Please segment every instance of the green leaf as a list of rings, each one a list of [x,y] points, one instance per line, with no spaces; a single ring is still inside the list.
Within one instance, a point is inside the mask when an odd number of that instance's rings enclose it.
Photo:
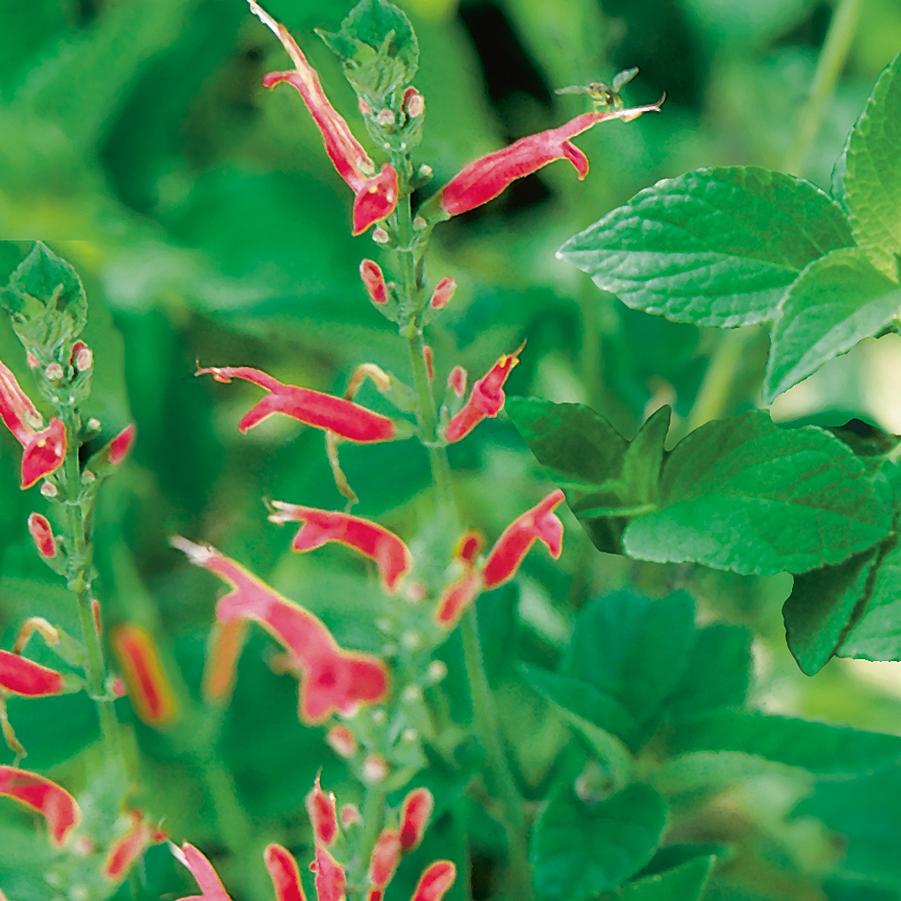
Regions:
[[[660,315],[674,321],[730,328],[774,319],[784,291],[809,263],[830,251],[853,244],[848,224],[839,206],[812,183],[753,166],[698,170],[662,181],[640,193],[564,244],[557,255],[589,274],[601,289],[614,293],[629,307]]]
[[[673,731],[669,747],[672,754],[700,751],[734,751],[805,771],[821,777],[840,777],[862,774],[901,762],[901,737],[794,718],[770,715],[759,711],[735,711],[709,713],[682,724]]]
[[[660,764],[653,774],[650,781],[658,791],[668,796],[700,792],[717,792],[731,788],[744,781],[778,773],[785,774],[794,773],[796,768],[755,755],[736,751],[695,751],[674,756]]]
[[[702,897],[716,859],[714,856],[704,856],[690,860],[672,869],[659,873],[652,874],[625,885],[616,897],[618,901],[697,901]]]
[[[354,89],[375,111],[395,105],[394,93],[409,86],[418,68],[419,50],[417,39],[409,20],[402,10],[386,0],[361,0],[343,21],[339,33],[319,32],[320,37],[341,60],[346,77]]]
[[[826,362],[851,350],[860,340],[880,334],[901,312],[901,287],[873,268],[862,250],[855,248],[834,251],[810,265],[789,289],[781,305],[771,338],[772,343],[764,385],[764,397],[769,403],[779,394],[811,375]]]
[[[837,167],[840,188],[857,243],[866,250],[874,264],[886,275],[897,278],[898,272],[897,259],[901,251],[901,171],[898,164],[898,149],[901,144],[901,54],[898,54],[881,74],[863,112],[850,132],[844,153]]]
[[[768,575],[783,571],[799,573],[842,561],[878,542],[890,528],[889,508],[867,478],[864,464],[838,439],[815,426],[781,430],[763,411],[752,411],[731,419],[707,423],[679,443],[664,464],[658,509],[633,518],[622,536],[626,552],[633,557],[658,562],[692,562],[744,574]]]
[[[648,785],[635,783],[615,795],[591,806],[583,804],[568,787],[551,799],[537,821],[530,849],[536,889],[542,901],[581,901],[616,887],[650,861],[658,845],[667,822],[667,807],[661,796]]]

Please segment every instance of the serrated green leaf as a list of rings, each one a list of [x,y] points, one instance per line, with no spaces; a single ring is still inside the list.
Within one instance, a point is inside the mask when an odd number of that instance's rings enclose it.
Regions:
[[[881,74],[863,112],[851,130],[843,156],[837,166],[842,194],[857,243],[866,250],[874,264],[884,273],[896,279],[898,275],[897,257],[901,252],[901,169],[898,164],[898,149],[901,144],[901,53],[899,53]]]
[[[785,290],[809,263],[830,251],[853,243],[848,222],[838,205],[812,183],[753,166],[695,170],[675,179],[666,179],[640,193],[564,244],[558,255],[590,275],[598,286],[617,295],[626,305],[677,321],[725,328],[773,320]]]
[[[635,517],[628,525],[622,538],[628,555],[656,562],[692,562],[744,574],[768,575],[783,571],[798,573],[837,563],[877,543],[890,529],[889,506],[868,479],[864,465],[834,436],[816,427],[781,429],[762,411],[752,411],[731,419],[707,423],[678,444],[664,464],[658,509]]]
[[[625,885],[616,897],[618,901],[697,901],[702,897],[716,859],[714,856],[705,856],[690,860],[672,869],[659,873],[652,874]]]
[[[865,338],[879,335],[901,312],[901,286],[874,269],[863,250],[855,248],[834,251],[811,264],[790,287],[779,309],[779,317],[774,325],[771,338],[772,343],[764,384],[765,399],[769,401],[812,374],[826,362],[849,351]]]
[[[820,777],[842,777],[870,772],[901,762],[901,737],[795,718],[771,715],[758,711],[734,710],[700,716],[675,728],[668,748],[675,754],[699,751],[734,751],[805,771]]]
[[[552,798],[542,812],[536,824],[531,845],[531,855],[536,889],[542,901],[584,901],[600,892],[615,888],[649,861],[658,845],[667,821],[667,807],[661,796],[648,785],[635,782],[615,795],[591,806],[583,804],[568,787]]]

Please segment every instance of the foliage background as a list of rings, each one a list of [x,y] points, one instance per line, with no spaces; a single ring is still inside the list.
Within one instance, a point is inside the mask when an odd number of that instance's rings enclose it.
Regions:
[[[362,293],[356,266],[373,245],[349,236],[349,198],[321,151],[320,139],[291,91],[264,92],[260,75],[283,64],[281,51],[238,0],[1,0],[0,5],[0,234],[11,239],[43,238],[77,266],[88,287],[98,374],[93,411],[111,432],[133,418],[140,434],[128,475],[105,492],[98,529],[98,563],[107,617],[140,622],[155,630],[181,694],[182,718],[165,734],[136,725],[151,797],[165,798],[166,827],[223,856],[223,872],[249,897],[265,897],[256,848],[270,835],[305,832],[299,801],[327,753],[319,733],[297,725],[291,680],[273,675],[259,653],[244,653],[236,699],[221,723],[198,707],[197,690],[216,588],[167,548],[172,532],[212,541],[324,616],[342,641],[372,650],[371,610],[381,603],[376,585],[339,551],[291,558],[286,533],[264,523],[263,496],[325,506],[338,506],[319,436],[285,420],[240,438],[234,424],[253,391],[193,380],[193,363],[256,365],[290,382],[338,392],[362,359],[405,375],[404,349]],[[625,90],[631,102],[669,95],[662,115],[599,128],[579,139],[593,166],[583,186],[561,165],[518,185],[492,206],[438,230],[430,276],[453,275],[462,287],[434,336],[440,378],[458,361],[476,373],[527,336],[529,346],[509,392],[591,402],[627,433],[664,400],[687,417],[719,334],[632,313],[553,256],[562,241],[652,181],[704,165],[750,163],[782,168],[831,14],[831,4],[812,0],[605,0],[408,1],[424,58],[417,85],[428,101],[423,153],[439,185],[473,157],[581,111],[580,99],[556,97],[552,90],[638,65],[642,76]],[[552,660],[587,598],[631,582],[654,594],[667,588],[669,571],[597,554],[571,519],[562,565],[530,558],[520,594],[495,603],[486,623],[508,734],[518,740],[517,768],[538,792],[567,733],[517,680],[509,663],[514,650],[538,663]],[[800,675],[783,642],[780,611],[790,578],[750,579],[697,573],[691,582],[703,620],[713,617],[753,627],[758,706],[894,732],[898,730],[899,665],[834,661],[813,681]],[[838,424],[854,415],[901,432],[901,340],[871,341],[781,398],[775,412],[782,419]],[[783,821],[793,790],[768,783],[755,794],[738,786],[723,808],[772,838],[767,865],[711,891],[710,898],[824,898],[822,843],[801,820]],[[502,421],[486,424],[451,455],[467,516],[492,536],[543,491],[542,477],[513,429]],[[69,599],[35,558],[24,524],[38,499],[15,489],[16,448],[5,440],[0,449],[0,630],[6,647],[20,619],[33,612],[75,626]],[[901,7],[893,0],[866,0],[846,70],[801,173],[821,185],[880,69],[901,44]],[[428,527],[428,463],[414,441],[345,451],[348,474],[362,500],[359,510],[410,536]],[[92,739],[89,702],[77,697],[38,701],[16,721],[35,769],[59,765]],[[311,33],[314,25],[333,30],[351,4],[339,0],[273,0],[270,9],[299,35],[339,108],[350,116],[354,104],[335,61]],[[753,407],[765,360],[766,338],[751,331],[729,409]],[[461,799],[436,840],[451,854],[465,823],[487,853],[500,839]],[[895,861],[872,894],[829,894],[836,898],[901,898],[901,873]],[[0,355],[28,382],[11,330],[1,328]],[[837,830],[854,818],[847,797],[822,798]],[[866,817],[872,837],[898,831],[898,810]],[[162,853],[148,861],[171,891],[182,879]],[[24,245],[7,245],[0,260],[4,281]],[[0,819],[0,837],[15,841],[15,819]],[[328,761],[328,779],[341,793],[341,768]],[[217,798],[230,797],[247,817],[238,816]]]

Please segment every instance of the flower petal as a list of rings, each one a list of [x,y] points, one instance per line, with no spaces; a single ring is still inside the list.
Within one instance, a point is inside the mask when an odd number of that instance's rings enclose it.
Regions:
[[[50,475],[63,465],[67,449],[67,435],[62,420],[53,418],[45,429],[31,434],[24,445],[21,467],[21,489],[27,489],[43,478]]]
[[[0,766],[0,795],[10,797],[40,814],[46,819],[53,844],[61,846],[80,820],[80,810],[73,796],[56,783],[34,773],[9,766]]]
[[[314,785],[306,797],[306,807],[311,823],[316,841],[330,846],[338,835],[338,829],[335,794],[322,791],[319,774],[317,775]]]
[[[0,419],[23,447],[34,432],[43,427],[43,419],[30,399],[20,386],[15,375],[0,361]]]
[[[372,851],[369,868],[369,880],[373,888],[384,889],[392,879],[399,864],[402,851],[401,841],[397,830],[391,829],[384,829],[378,837]]]
[[[121,882],[151,843],[163,840],[163,836],[150,827],[140,811],[135,810],[130,812],[131,825],[127,831],[113,842],[107,854],[103,868],[104,877],[114,882]]]
[[[367,179],[356,192],[353,207],[353,234],[358,235],[366,231],[369,227],[390,215],[394,210],[397,204],[399,192],[398,174],[390,164],[385,164],[377,175]]]
[[[441,901],[452,886],[456,876],[456,867],[452,862],[444,860],[432,863],[424,872],[410,901]]]
[[[62,693],[65,689],[63,676],[58,672],[21,656],[4,650],[0,650],[0,689],[13,694],[30,697],[44,697]]]
[[[176,857],[188,868],[201,890],[201,895],[182,898],[177,901],[232,901],[211,863],[196,847],[189,843],[185,842],[180,849],[173,845],[171,847]]]
[[[401,819],[400,838],[401,846],[404,852],[408,852],[418,846],[422,839],[434,807],[434,799],[432,794],[427,788],[420,788],[412,791],[407,795],[403,803]]]
[[[315,869],[315,885],[319,901],[344,901],[346,890],[346,877],[344,869],[322,844],[316,846]]]
[[[276,901],[306,901],[306,896],[303,889],[297,862],[291,853],[281,845],[272,843],[266,846],[264,853],[264,862],[273,884]]]

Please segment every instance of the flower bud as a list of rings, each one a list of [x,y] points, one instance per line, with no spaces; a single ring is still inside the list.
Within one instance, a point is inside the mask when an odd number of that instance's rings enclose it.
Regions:
[[[374,229],[372,233],[372,239],[375,243],[383,245],[388,243],[390,239],[388,232],[383,228],[379,226]]]
[[[423,345],[423,354],[428,379],[431,383],[434,379],[434,357],[432,349],[430,345]]]
[[[338,827],[336,811],[336,800],[333,793],[327,793],[322,790],[318,774],[313,789],[306,795],[306,807],[313,829],[316,840],[330,846],[338,834]]]
[[[407,795],[403,803],[400,833],[400,843],[404,852],[408,852],[418,846],[421,841],[434,807],[434,799],[430,791],[424,788],[420,788],[412,791]]]
[[[391,881],[399,864],[402,850],[400,838],[397,831],[392,829],[384,829],[377,839],[371,855],[369,871],[369,879],[372,887],[382,889]]]
[[[382,270],[374,260],[364,259],[360,264],[359,273],[370,299],[373,304],[380,305],[387,303],[387,288]]]
[[[388,776],[389,770],[387,762],[381,755],[374,754],[368,756],[364,762],[363,767],[363,779],[369,784],[377,784],[383,781]]]
[[[342,806],[340,813],[341,822],[343,827],[347,829],[361,822],[362,818],[359,808],[353,804],[349,803]]]
[[[56,362],[48,364],[44,371],[44,374],[47,380],[52,381],[58,381],[62,379],[64,374],[62,366]]]
[[[81,340],[74,342],[70,356],[70,361],[77,371],[82,373],[90,369],[93,364],[93,353],[89,346]]]
[[[466,369],[461,366],[457,365],[451,371],[448,377],[447,383],[449,387],[457,397],[461,398],[465,395],[468,377]]]
[[[28,518],[27,524],[29,532],[39,553],[43,558],[48,559],[55,557],[57,553],[57,547],[50,523],[42,514],[32,513]]]
[[[351,757],[357,752],[357,742],[351,731],[346,726],[340,725],[336,725],[328,730],[326,737],[327,744],[341,757],[346,759]]]
[[[408,87],[404,92],[402,104],[402,108],[408,117],[413,118],[417,118],[423,115],[425,111],[425,101],[422,94],[412,87]]]
[[[434,309],[442,309],[447,306],[456,291],[457,285],[455,281],[452,277],[443,277],[436,285],[430,300],[430,306]]]
[[[394,125],[396,121],[395,113],[391,110],[386,108],[379,111],[375,118],[378,124],[383,127],[390,127]]]

